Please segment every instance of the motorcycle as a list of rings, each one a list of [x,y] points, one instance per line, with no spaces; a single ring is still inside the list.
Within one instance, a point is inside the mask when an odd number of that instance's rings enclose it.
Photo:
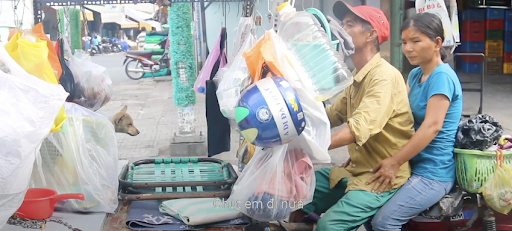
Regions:
[[[99,49],[101,48],[98,48],[102,45],[100,43],[99,45],[95,46],[97,45],[91,45],[90,52],[89,50],[90,56],[93,56],[97,54],[101,53]]]
[[[121,48],[122,49],[120,44],[116,42],[115,42],[111,44],[111,48],[112,52],[117,53],[121,52]]]
[[[478,165],[480,169],[472,168],[482,174],[468,172],[464,173],[465,169],[460,173],[460,177],[457,183],[449,193],[437,203],[425,211],[410,220],[403,226],[401,230],[406,231],[505,231],[512,231],[512,213],[506,215],[495,211],[487,205],[481,194],[476,192],[480,186],[470,186],[466,191],[462,186],[468,187],[468,182],[464,183],[464,180],[460,181],[460,179],[471,178],[472,185],[479,185],[484,181],[484,175],[490,175],[494,170],[486,168],[487,166],[480,161]],[[281,229],[274,230],[312,230],[311,223],[317,222],[320,216],[310,216],[307,223],[280,223]],[[372,231],[371,220],[363,225],[366,231]],[[467,164],[461,160],[463,164]]]
[[[151,60],[152,56],[158,54],[151,50],[146,50],[142,51],[127,51],[125,54],[126,57],[123,63],[125,66],[125,70],[126,74],[130,79],[137,80],[141,79],[145,73],[151,73],[152,77],[154,77],[153,74],[164,68],[168,68],[170,59],[167,51],[164,52],[159,60]],[[165,38],[158,43],[161,48],[165,50],[165,44],[168,38]]]
[[[114,38],[115,39],[110,40],[111,51],[115,53],[117,53],[121,52],[122,48],[120,44],[119,45],[119,40]]]

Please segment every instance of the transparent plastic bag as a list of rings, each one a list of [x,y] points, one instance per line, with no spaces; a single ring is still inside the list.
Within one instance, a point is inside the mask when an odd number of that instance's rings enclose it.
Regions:
[[[300,101],[306,120],[306,125],[300,137],[307,144],[302,147],[309,149],[306,153],[312,153],[310,157],[314,163],[331,163],[331,159],[328,150],[330,143],[331,132],[330,127],[330,123],[325,110],[323,103],[314,99],[314,95],[309,91],[308,92],[307,87],[301,80],[301,76],[306,75],[306,73],[302,71],[300,63],[287,48],[281,38],[277,36],[274,31],[270,31],[271,50],[273,51],[276,63],[283,76],[287,79],[294,89]]]
[[[34,161],[39,154],[39,148],[52,127],[55,119],[68,95],[61,85],[53,84],[47,82],[29,74],[10,57],[4,47],[0,45],[0,59],[5,69],[9,69],[10,75],[0,70],[0,101],[2,105],[0,109],[0,126],[3,130],[0,134],[0,186],[0,225],[0,229],[5,225],[8,219],[18,209],[22,202],[30,181]]]
[[[236,28],[233,45],[233,54],[234,54],[233,58],[234,58],[239,55],[239,53],[244,51],[248,49],[243,47],[245,43],[246,45],[246,40],[250,38],[252,40],[256,40],[256,38],[253,34],[254,24],[255,24],[254,19],[253,17],[240,17],[239,24],[238,22],[238,27]],[[228,59],[230,64],[233,60],[229,59]]]
[[[221,70],[214,78],[218,78],[218,82],[216,94],[217,95],[221,112],[227,119],[235,119],[235,108],[240,98],[240,93],[252,83],[252,79],[247,68],[247,64],[241,54],[246,50],[253,46],[255,42],[252,36],[248,36],[239,53],[232,62],[228,64],[229,65]]]
[[[309,156],[311,153],[306,154],[300,139],[295,139],[291,143],[268,149],[261,148],[257,147],[254,156],[249,162],[233,187],[231,195],[228,200],[231,205],[235,205],[238,210],[254,219],[262,221],[273,221],[286,219],[294,211],[301,208],[312,201],[315,185],[315,179],[313,165]]]
[[[32,175],[31,187],[40,187],[51,188],[60,193],[83,193],[85,197],[84,201],[74,200],[59,201],[55,206],[68,211],[91,212],[114,212],[118,205],[117,195],[118,185],[118,152],[114,126],[106,117],[74,103],[65,103],[64,107],[68,117],[60,132],[53,133],[46,138],[41,147],[41,161],[35,164],[39,171],[34,171]]]
[[[82,51],[77,50],[73,56],[71,56],[68,62],[68,66],[72,73],[75,79],[75,92],[72,101],[78,104],[93,111],[96,111],[109,102],[112,92],[112,82],[109,76],[107,69],[92,62],[89,55]]]
[[[512,167],[503,164],[503,153],[499,148],[496,152],[496,168],[494,173],[482,187],[479,192],[483,194],[484,199],[488,206],[498,212],[504,214],[508,214],[512,208]]]
[[[300,80],[304,83],[305,90],[309,91],[317,101],[324,101],[338,94],[353,82],[353,78],[351,73],[344,61],[344,57],[336,50],[329,36],[325,32],[318,21],[313,14],[305,11],[296,11],[291,5],[287,5],[279,12],[281,23],[278,29],[278,35],[283,41],[286,46],[300,64],[300,70],[305,74],[300,76]]]

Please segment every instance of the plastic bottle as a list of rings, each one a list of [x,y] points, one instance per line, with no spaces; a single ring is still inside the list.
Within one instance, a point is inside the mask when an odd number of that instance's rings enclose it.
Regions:
[[[279,25],[277,34],[283,40],[287,47],[297,58],[306,73],[307,78],[302,78],[305,87],[313,94],[315,99],[319,101],[324,101],[331,98],[339,93],[351,84],[353,80],[351,73],[346,66],[342,57],[335,49],[332,42],[323,29],[315,16],[308,12],[302,11],[298,11],[286,1],[278,7],[280,25]]]

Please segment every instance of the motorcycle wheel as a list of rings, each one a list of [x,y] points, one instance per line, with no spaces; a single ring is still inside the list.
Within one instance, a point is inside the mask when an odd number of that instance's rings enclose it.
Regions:
[[[89,53],[90,53],[90,56],[94,56],[96,52],[95,53],[92,49]]]
[[[133,60],[128,61],[125,66],[125,72],[128,77],[129,78],[133,80],[139,80],[143,77],[144,73],[145,72],[140,72],[138,73],[129,71],[130,68],[129,67],[130,64],[134,64],[134,68],[132,69],[143,69],[143,65],[137,60]]]
[[[113,48],[112,46],[112,52],[116,53],[120,52],[120,48],[118,46],[114,46]]]

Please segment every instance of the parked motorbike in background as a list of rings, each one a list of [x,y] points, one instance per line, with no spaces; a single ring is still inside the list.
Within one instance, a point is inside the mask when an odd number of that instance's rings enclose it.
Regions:
[[[93,56],[101,53],[100,48],[101,50],[100,46],[101,48],[101,44],[97,45],[91,45],[90,51],[89,52],[90,56]]]
[[[117,53],[121,52],[122,48],[121,44],[120,46],[120,41],[116,38],[112,39],[111,39],[110,43],[111,49],[112,52]]]
[[[126,74],[130,79],[137,80],[141,79],[145,73],[151,73],[152,77],[155,72],[157,72],[161,69],[168,68],[170,59],[168,52],[165,48],[165,45],[167,41],[167,38],[161,40],[158,44],[161,48],[165,50],[162,55],[162,57],[158,60],[152,60],[151,57],[155,55],[155,51],[151,50],[137,51],[127,51],[125,54],[125,59],[123,63],[125,66],[125,70]]]

